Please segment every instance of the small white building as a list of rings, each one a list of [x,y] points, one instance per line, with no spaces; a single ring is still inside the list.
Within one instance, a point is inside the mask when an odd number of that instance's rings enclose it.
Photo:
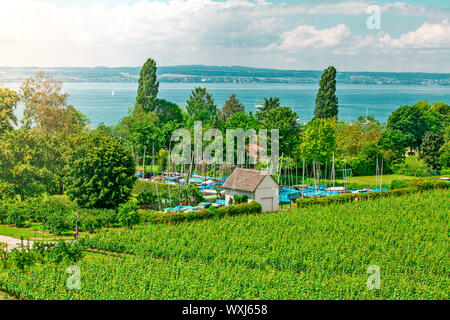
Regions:
[[[225,191],[225,200],[227,207],[230,203],[230,199],[237,195],[242,196],[247,194],[249,201],[255,201],[261,204],[263,212],[268,211],[274,211],[278,210],[279,202],[279,185],[270,174],[257,170],[252,169],[236,168],[222,187]]]

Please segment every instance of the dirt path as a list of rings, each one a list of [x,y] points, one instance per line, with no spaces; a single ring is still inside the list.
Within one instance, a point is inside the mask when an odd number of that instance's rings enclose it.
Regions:
[[[21,244],[21,241],[22,240],[11,237],[0,235],[0,243],[6,243],[7,247],[7,251],[11,251],[14,248],[19,248]],[[30,248],[33,244],[33,241],[25,240],[24,239],[23,244],[26,246],[30,246]]]

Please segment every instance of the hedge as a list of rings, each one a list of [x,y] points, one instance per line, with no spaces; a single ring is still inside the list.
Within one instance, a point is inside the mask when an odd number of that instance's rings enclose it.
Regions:
[[[162,223],[173,223],[185,221],[190,221],[203,219],[208,218],[213,218],[227,216],[233,216],[245,214],[250,214],[259,213],[263,210],[260,204],[254,201],[243,204],[239,204],[231,206],[227,206],[221,207],[217,209],[206,209],[196,210],[188,212],[172,213],[165,213],[150,211],[145,211],[141,213],[142,219],[146,222],[157,224]]]
[[[14,225],[20,227],[28,227],[31,222],[38,222],[43,224],[45,230],[55,234],[60,234],[65,231],[75,228],[75,212],[80,213],[77,219],[79,231],[93,231],[103,227],[120,226],[116,211],[109,209],[86,209],[78,207],[65,196],[52,196],[45,198],[33,198],[21,202],[10,200],[0,202],[0,223]]]
[[[358,194],[349,193],[341,194],[336,196],[301,198],[297,199],[296,203],[299,208],[303,208],[318,205],[328,205],[338,203],[344,203],[359,200],[365,200],[383,198],[408,194],[434,189],[446,189],[450,187],[450,183],[444,181],[433,179],[429,179],[425,180],[410,180],[406,181],[407,187],[400,188],[387,191],[381,191],[366,193],[356,193]]]

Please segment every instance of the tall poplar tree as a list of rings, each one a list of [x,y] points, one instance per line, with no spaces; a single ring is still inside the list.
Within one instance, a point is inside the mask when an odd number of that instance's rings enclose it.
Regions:
[[[142,67],[138,83],[138,90],[136,100],[136,104],[140,105],[144,108],[155,100],[157,96],[159,87],[159,83],[156,75],[157,71],[156,62],[151,58],[149,58]]]
[[[335,93],[336,89],[336,69],[332,66],[325,69],[321,76],[320,85],[316,98],[316,106],[314,112],[315,118],[319,118],[328,119],[333,117],[337,118],[338,112],[338,99]]]

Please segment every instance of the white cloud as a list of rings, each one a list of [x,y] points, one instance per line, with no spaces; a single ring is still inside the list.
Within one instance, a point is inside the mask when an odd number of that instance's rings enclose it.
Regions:
[[[388,33],[376,41],[376,46],[384,48],[399,49],[450,49],[450,25],[447,18],[440,23],[433,24],[429,23],[425,23],[416,30],[402,35],[398,39],[392,38]]]
[[[295,28],[294,30],[286,32],[281,35],[281,43],[278,49],[296,52],[311,48],[319,49],[333,47],[338,45],[345,39],[351,36],[348,26],[340,24],[335,27],[322,29],[318,29],[313,26],[307,25],[302,25]]]
[[[0,53],[0,65],[80,66],[93,65],[121,66],[126,65],[140,65],[150,56],[154,57],[159,65],[196,64],[242,65],[297,68],[320,68],[351,54],[363,66],[371,54],[388,50],[398,54],[410,48],[439,49],[448,48],[449,27],[446,19],[434,20],[449,12],[408,5],[400,2],[382,5],[382,11],[400,15],[419,15],[434,17],[419,28],[395,38],[386,32],[378,34],[364,33],[367,6],[372,2],[351,1],[337,2],[293,2],[276,4],[262,0],[229,0],[222,2],[207,0],[196,0],[142,1],[133,5],[124,4],[110,7],[100,4],[63,6],[42,0],[16,0],[3,2],[0,14],[0,39],[2,46]],[[351,69],[350,59],[344,68]],[[354,30],[356,24],[362,27]]]

